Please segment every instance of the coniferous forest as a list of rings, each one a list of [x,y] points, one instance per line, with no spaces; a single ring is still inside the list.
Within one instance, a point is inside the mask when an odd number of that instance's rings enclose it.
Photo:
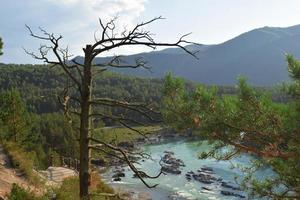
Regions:
[[[0,199],[9,200],[176,200],[218,199],[231,200],[245,199],[264,200],[300,200],[300,58],[300,48],[299,1],[292,1],[254,0],[250,2],[226,1],[220,2],[189,0],[185,2],[178,1],[110,0],[84,1],[77,0],[24,1],[1,2],[0,59]],[[148,16],[158,12],[171,16],[170,22],[161,16]],[[90,20],[96,16],[96,24]]]

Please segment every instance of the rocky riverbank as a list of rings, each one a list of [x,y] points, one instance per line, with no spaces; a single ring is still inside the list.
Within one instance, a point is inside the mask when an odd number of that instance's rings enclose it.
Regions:
[[[124,141],[117,144],[117,146],[123,149],[128,151],[135,152],[141,151],[142,148],[146,145],[160,144],[165,143],[185,140],[193,138],[192,137],[190,132],[181,133],[177,133],[176,131],[172,129],[163,128],[159,130],[146,137],[140,137],[138,138],[134,141],[128,142],[130,141]],[[128,165],[122,160],[118,159],[114,157],[110,157],[107,159],[100,158],[94,159],[92,159],[91,162],[94,166],[102,168],[110,167],[114,166],[118,167],[122,167]],[[138,155],[136,158],[131,157],[133,158],[131,159],[139,159]]]
[[[223,178],[219,176],[215,173],[213,168],[204,165],[199,167],[197,171],[190,170],[184,174],[185,179],[189,182],[193,182],[193,181],[201,183],[203,185],[200,190],[204,192],[212,192],[221,194],[222,196],[233,197],[240,199],[245,199],[246,197],[240,187],[234,183],[229,181],[223,180]],[[176,176],[180,175],[185,171],[187,171],[188,166],[185,165],[183,160],[176,158],[174,152],[170,151],[165,151],[163,156],[160,162],[161,169],[165,174],[170,175]],[[117,167],[113,172],[111,177],[113,182],[117,182],[121,181],[126,176],[124,168]],[[172,200],[172,193],[167,197]],[[133,178],[137,178],[134,175]],[[174,199],[178,199],[175,196]]]
[[[164,177],[170,176],[171,177],[179,177],[175,179],[180,181],[198,185],[197,190],[201,193],[212,193],[224,197],[224,199],[245,199],[245,193],[233,182],[225,178],[217,172],[216,172],[214,167],[203,165],[198,165],[198,167],[185,163],[185,159],[179,159],[177,153],[168,149],[161,151],[161,158],[155,163],[160,165],[161,169],[164,173]],[[153,197],[157,193],[152,190],[148,190],[140,182],[140,187],[127,185],[129,180],[135,177],[135,174],[129,173],[128,168],[125,163],[118,160],[113,160],[110,164],[110,172],[107,174],[106,179],[111,185],[120,186],[120,184],[124,190],[128,189],[132,199],[140,194],[145,197],[144,199],[156,199]],[[155,135],[153,135],[148,140],[140,139],[133,144],[124,142],[118,145],[123,148],[129,150],[140,150],[140,148],[146,145],[152,145],[156,146],[161,144],[179,141],[185,141],[191,138],[189,136],[178,134],[171,134],[159,133]],[[163,196],[155,197],[162,199],[195,199],[193,198],[185,198],[181,193],[174,193],[170,190],[164,191],[160,188],[159,195],[163,194]],[[142,163],[147,161],[141,158],[138,162]],[[150,181],[150,179],[146,179],[146,181]],[[147,193],[151,194],[151,198]],[[146,172],[148,170],[143,168]],[[138,183],[138,180],[134,181]]]

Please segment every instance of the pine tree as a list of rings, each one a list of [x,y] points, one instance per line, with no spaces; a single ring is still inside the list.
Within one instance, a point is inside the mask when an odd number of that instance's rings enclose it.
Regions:
[[[0,101],[1,119],[2,123],[6,131],[4,133],[4,139],[11,140],[15,142],[22,142],[29,130],[29,120],[27,111],[25,105],[22,101],[19,91],[13,89],[11,90],[6,92],[0,97]]]
[[[188,93],[184,88],[184,82],[178,78],[174,78],[170,75],[166,77],[164,104],[164,118],[169,124],[178,129],[192,128],[193,132],[201,136],[201,138],[212,142],[214,149],[211,151],[202,153],[201,158],[214,157],[214,158],[227,160],[242,153],[248,153],[260,158],[254,162],[251,166],[243,168],[247,176],[240,184],[249,190],[251,196],[267,197],[273,199],[300,199],[300,125],[299,121],[300,117],[300,62],[289,55],[287,58],[289,72],[293,82],[285,86],[287,93],[293,98],[286,104],[273,102],[271,96],[258,91],[249,86],[243,78],[239,78],[238,89],[239,93],[235,96],[218,96],[215,88],[209,88],[202,86],[198,86],[195,91]],[[256,180],[255,172],[265,166],[269,166],[277,175],[260,180]],[[230,145],[232,148],[225,153],[219,151]]]

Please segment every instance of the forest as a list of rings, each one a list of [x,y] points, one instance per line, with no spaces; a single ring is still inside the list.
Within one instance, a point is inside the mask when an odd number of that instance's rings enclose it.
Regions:
[[[1,110],[10,109],[5,112],[16,112],[20,117],[20,123],[24,123],[27,127],[22,127],[19,134],[21,140],[27,140],[23,142],[28,146],[28,150],[34,151],[37,155],[38,166],[47,167],[49,155],[54,152],[64,156],[78,155],[76,140],[76,133],[68,122],[64,117],[61,106],[57,98],[63,91],[62,89],[65,83],[64,75],[58,70],[52,69],[45,65],[19,65],[1,64],[0,71],[2,75],[0,80],[1,90],[1,101],[2,103]],[[164,79],[156,79],[133,77],[118,74],[111,72],[107,73],[96,77],[95,83],[95,93],[108,98],[114,98],[124,100],[133,98],[137,101],[144,102],[152,102],[157,106],[161,104]],[[229,95],[236,93],[236,89],[231,86],[226,87],[219,87],[219,93]],[[185,86],[191,90],[195,87],[195,83],[187,81]],[[103,126],[111,126],[115,125],[113,121],[108,120],[103,122]],[[108,108],[107,112],[120,113],[121,109]],[[18,107],[14,108],[10,106],[12,99],[16,100]],[[3,128],[10,126],[10,122],[6,121],[7,125],[2,119]],[[37,147],[31,144],[41,144]],[[26,139],[27,135],[32,138]]]
[[[212,156],[218,159],[227,159],[242,150],[227,153],[223,155],[217,153],[220,148],[227,145],[227,138],[209,135],[211,132],[220,131],[228,128],[237,134],[246,127],[257,127],[258,120],[267,120],[260,125],[261,130],[270,129],[264,126],[269,126],[268,121],[270,116],[257,116],[250,126],[248,120],[253,118],[252,114],[257,113],[269,114],[262,109],[275,109],[274,113],[278,109],[285,113],[287,109],[293,110],[294,100],[298,89],[292,85],[274,88],[258,87],[252,88],[248,86],[243,78],[240,79],[238,87],[232,86],[209,86],[201,85],[175,77],[170,73],[163,79],[142,78],[118,74],[114,72],[107,72],[96,77],[94,84],[96,94],[109,98],[117,98],[125,101],[133,98],[137,101],[144,102],[151,102],[162,111],[163,117],[168,125],[179,131],[193,127],[195,136],[213,141],[221,138],[222,142],[217,144],[212,152],[203,153],[203,158]],[[2,64],[0,70],[3,75],[0,81],[1,89],[1,141],[7,141],[5,147],[13,153],[17,149],[26,152],[24,157],[31,161],[27,164],[36,169],[45,169],[50,166],[50,158],[61,156],[79,158],[79,152],[78,133],[63,113],[63,109],[57,98],[63,92],[62,88],[66,81],[62,72],[58,69],[51,69],[46,65],[20,65]],[[222,116],[221,113],[231,113],[223,109],[243,109],[247,108],[249,116],[244,116],[244,111],[239,114],[237,110],[232,113],[233,119],[226,119],[231,116]],[[246,121],[238,125],[222,126],[223,120],[235,122],[237,116]],[[107,120],[98,122],[101,127],[119,125],[113,121]],[[119,114],[125,111],[119,108],[107,108],[105,112]],[[254,194],[266,195],[267,191],[257,191],[262,185],[256,185]],[[127,113],[133,118],[140,118],[136,113]],[[272,105],[273,108],[261,108],[257,103],[268,107]],[[256,145],[257,139],[252,139],[251,145]],[[295,61],[290,57],[290,66]],[[237,99],[243,99],[239,106]],[[274,185],[273,181],[265,184]],[[182,116],[188,116],[193,118],[182,118]],[[162,123],[154,123],[155,127]],[[273,106],[271,101],[276,102]]]
[[[297,43],[300,37],[300,26],[256,28],[260,23],[238,21],[246,12],[252,16],[261,10],[269,14],[269,9],[246,10],[229,3],[220,7],[244,12],[237,15],[218,30],[210,22],[220,17],[225,21],[231,18],[217,12],[221,8],[193,0],[193,4],[179,4],[175,1],[170,4],[136,1],[58,1],[54,0],[41,2],[29,0],[26,4],[15,5],[20,15],[8,17],[12,22],[2,23],[9,28],[0,30],[0,199],[11,200],[181,200],[214,199],[235,200],[242,199],[265,200],[300,200],[300,61],[296,56],[299,49]],[[157,8],[173,7],[178,12],[172,14],[171,25],[157,23],[166,18],[160,16],[144,19],[149,14],[148,3]],[[199,34],[200,19],[199,9],[191,20],[192,9],[200,4],[210,11],[201,13],[206,17],[203,32]],[[10,15],[11,4],[6,2],[7,11],[0,7],[0,12]],[[23,25],[24,30],[19,31],[20,21],[31,23]],[[196,37],[186,30],[190,28],[196,29]],[[206,44],[198,43],[200,36],[205,38]],[[88,20],[96,16],[97,26]],[[111,15],[120,11],[121,17]],[[248,5],[265,5],[256,2]],[[245,33],[245,26],[252,29]],[[287,12],[286,15],[299,12]],[[284,21],[287,26],[291,21]],[[209,13],[217,13],[214,17]],[[36,23],[44,23],[45,27]]]

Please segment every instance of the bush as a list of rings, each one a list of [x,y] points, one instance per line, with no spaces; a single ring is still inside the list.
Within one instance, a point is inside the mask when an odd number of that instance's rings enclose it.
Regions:
[[[79,181],[78,177],[71,177],[64,180],[60,188],[55,191],[57,200],[79,200]],[[101,180],[99,176],[99,174],[95,173],[93,174],[92,175],[91,181],[90,192],[94,194],[91,199],[94,200],[116,200],[119,198],[115,197],[99,196],[96,194],[103,193],[114,194],[114,190],[103,182]]]
[[[11,193],[6,196],[8,200],[37,200],[32,193],[28,190],[26,190],[18,185],[14,183],[12,186]]]
[[[27,190],[21,187],[17,184],[14,183],[12,186],[12,188],[10,194],[6,195],[7,200],[51,200],[46,195],[44,196],[38,197],[34,195],[35,194],[30,191],[31,190]]]

